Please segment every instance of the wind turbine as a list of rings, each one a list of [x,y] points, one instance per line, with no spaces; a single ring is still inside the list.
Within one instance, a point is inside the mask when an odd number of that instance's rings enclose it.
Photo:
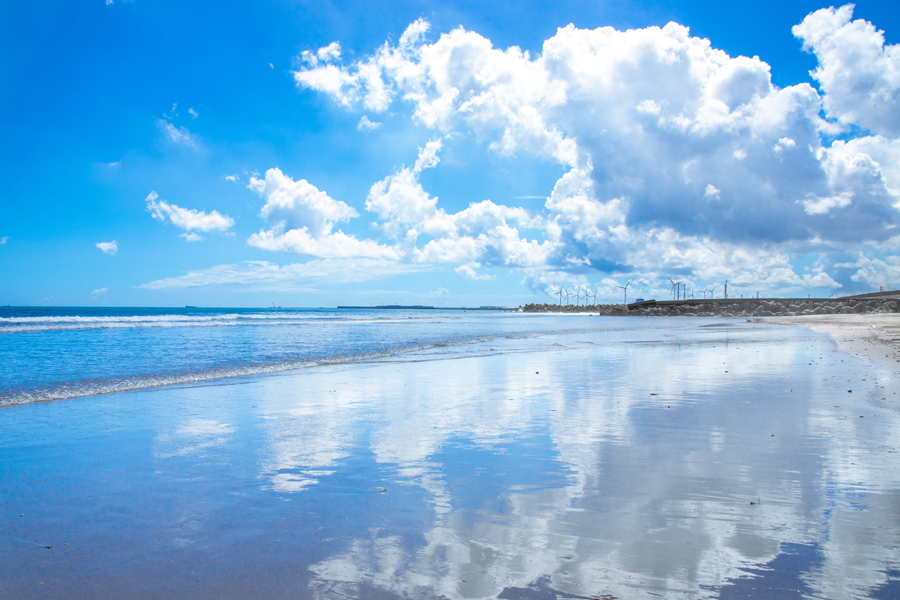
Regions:
[[[567,302],[567,307],[569,304],[569,292],[564,289],[563,288],[563,292],[566,298]]]
[[[562,306],[561,305],[561,300],[563,292],[563,288],[561,287],[558,293],[559,297],[559,300],[558,305]]]
[[[618,288],[623,289],[624,293],[624,304],[628,305],[627,304],[627,289],[631,282],[631,280],[630,280],[624,285],[626,286],[617,286]]]
[[[675,282],[669,277],[667,277],[672,285],[673,299],[679,299],[679,293],[681,282]]]
[[[596,290],[592,296],[593,301],[593,305],[596,306],[597,300],[597,292]]]

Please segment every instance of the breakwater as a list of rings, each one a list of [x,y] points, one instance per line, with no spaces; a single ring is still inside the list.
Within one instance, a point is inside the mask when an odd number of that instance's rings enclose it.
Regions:
[[[900,313],[900,295],[881,296],[874,294],[833,299],[760,298],[740,299],[695,299],[671,301],[659,301],[653,300],[631,304],[597,305],[580,306],[549,304],[530,304],[520,307],[521,312],[539,312],[596,313],[606,316],[680,316],[758,317],[839,314]]]

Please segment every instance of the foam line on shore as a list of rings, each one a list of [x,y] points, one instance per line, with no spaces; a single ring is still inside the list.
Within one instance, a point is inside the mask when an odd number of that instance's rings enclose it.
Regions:
[[[374,361],[392,357],[407,356],[440,348],[471,345],[498,340],[509,340],[545,336],[576,334],[607,331],[617,331],[621,328],[592,328],[573,330],[523,332],[482,336],[395,348],[387,350],[353,355],[341,355],[254,365],[238,365],[192,372],[87,380],[43,388],[0,392],[0,408],[18,405],[30,404],[139,390],[166,386],[198,383],[260,375],[274,374],[320,366],[336,365]]]

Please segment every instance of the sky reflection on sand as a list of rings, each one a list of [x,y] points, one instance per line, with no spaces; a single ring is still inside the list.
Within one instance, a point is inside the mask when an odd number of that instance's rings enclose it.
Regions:
[[[25,523],[4,514],[1,543],[14,557],[0,572],[9,597],[24,597],[30,571],[63,578],[75,571],[72,598],[86,579],[106,577],[149,595],[188,580],[199,597],[238,596],[245,592],[235,583],[214,594],[204,581],[242,577],[260,597],[345,597],[549,598],[556,597],[680,598],[737,597],[751,589],[777,599],[799,597],[801,593],[848,598],[893,594],[888,572],[900,568],[900,465],[897,456],[898,412],[870,402],[878,369],[835,352],[830,339],[800,329],[743,324],[673,331],[662,322],[659,329],[489,341],[479,357],[440,360],[440,350],[362,365],[344,365],[226,385],[162,390],[134,395],[114,407],[109,397],[4,410],[3,466],[21,460],[0,489],[6,506],[39,505],[34,514],[52,513],[29,536],[67,530],[101,565],[72,549],[64,565],[41,565],[49,557],[10,539]],[[86,509],[64,508],[74,488],[91,490],[92,510],[119,507],[109,515],[121,534],[141,547],[129,563],[105,555],[106,530],[79,525]],[[65,459],[85,468],[72,470],[40,457],[55,443],[85,454],[98,436],[128,450],[93,468],[87,457]],[[41,484],[58,470],[69,473],[64,487]],[[99,416],[114,432],[87,435]],[[136,500],[131,510],[109,499],[116,493]],[[104,478],[115,479],[117,492],[103,491]],[[53,414],[67,409],[65,425]],[[15,429],[27,427],[37,443]],[[128,460],[140,467],[131,475]]]

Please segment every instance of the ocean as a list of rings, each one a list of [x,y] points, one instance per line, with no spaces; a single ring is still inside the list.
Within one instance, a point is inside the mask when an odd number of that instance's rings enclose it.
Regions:
[[[28,403],[267,373],[281,372],[327,364],[367,360],[436,348],[471,345],[488,339],[519,338],[570,331],[610,328],[611,321],[600,322],[597,317],[546,315],[542,318],[525,318],[520,314],[496,311],[364,309],[152,308],[84,308],[0,307],[0,405]]]
[[[900,418],[894,398],[884,399],[891,372],[838,350],[832,339],[803,328],[749,323],[742,319],[658,318],[445,311],[225,309],[5,309],[0,322],[0,508],[0,598],[445,598],[453,599],[608,598],[900,598]]]

